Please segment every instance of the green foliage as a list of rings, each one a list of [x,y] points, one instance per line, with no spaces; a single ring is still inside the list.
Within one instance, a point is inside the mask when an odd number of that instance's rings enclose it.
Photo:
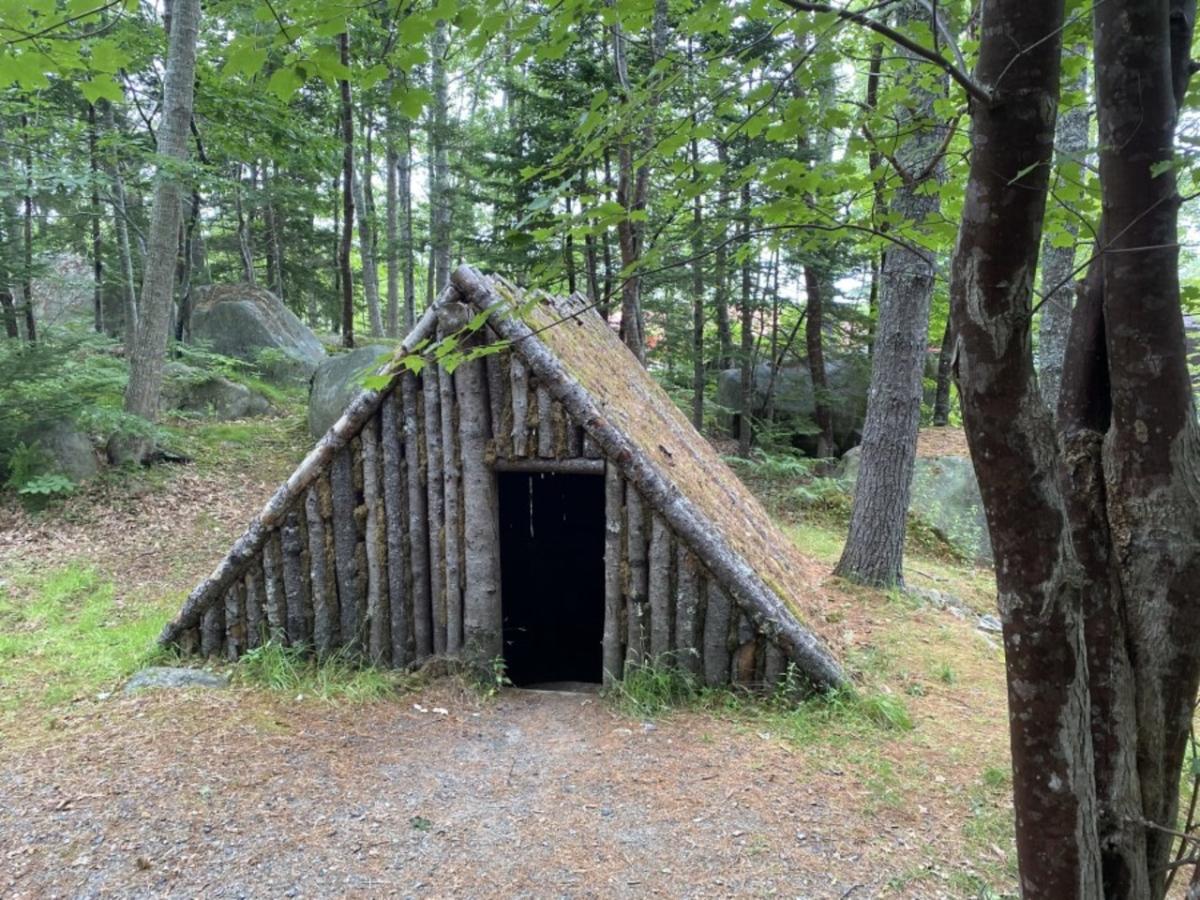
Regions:
[[[146,663],[154,651],[154,642],[168,608],[178,598],[166,598],[160,603],[119,603],[116,586],[91,567],[74,564],[43,572],[9,571],[0,586],[0,713],[32,705],[51,707],[105,690]]]
[[[618,707],[631,715],[645,717],[659,716],[673,709],[687,706],[699,701],[703,694],[702,687],[695,677],[683,670],[669,664],[639,665],[626,666],[623,679],[613,682],[605,694],[614,701]]]
[[[239,660],[234,669],[235,676],[243,683],[282,693],[331,701],[362,703],[385,699],[410,688],[412,681],[408,676],[365,665],[345,652],[340,652],[321,659],[314,658],[308,648],[283,645],[274,641],[267,642],[249,651]]]

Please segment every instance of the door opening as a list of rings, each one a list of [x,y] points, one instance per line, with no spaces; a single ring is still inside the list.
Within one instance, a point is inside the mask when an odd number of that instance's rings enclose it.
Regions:
[[[604,607],[605,479],[596,475],[498,472],[504,656],[507,676],[518,687],[576,682],[601,683]]]

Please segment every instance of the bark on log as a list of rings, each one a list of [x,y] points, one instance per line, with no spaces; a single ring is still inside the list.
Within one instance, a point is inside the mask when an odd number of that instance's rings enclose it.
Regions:
[[[286,637],[286,602],[282,571],[282,564],[279,531],[274,531],[268,536],[263,548],[262,558],[265,590],[265,601],[264,608],[269,638],[273,643],[284,644]]]
[[[374,665],[388,665],[391,660],[391,647],[389,589],[385,576],[387,562],[386,545],[386,527],[383,521],[384,505],[380,472],[379,438],[376,431],[377,419],[371,419],[365,424],[361,433],[363,452],[363,495],[366,508],[365,549],[367,564],[367,646],[369,658]]]
[[[429,565],[431,594],[433,654],[441,655],[446,652],[445,523],[442,430],[442,418],[438,371],[427,367],[422,376],[427,474],[427,527],[429,546]]]
[[[428,530],[426,471],[423,461],[424,440],[422,432],[423,412],[421,408],[421,394],[418,390],[416,376],[406,372],[401,381],[404,414],[405,464],[407,471],[408,510],[408,532],[411,567],[413,642],[413,653],[416,661],[424,660],[433,653]]]
[[[606,463],[601,459],[591,459],[578,458],[574,459],[497,459],[492,467],[495,472],[604,475]]]
[[[778,688],[785,678],[787,667],[787,661],[786,656],[780,647],[772,641],[768,641],[765,650],[764,675],[764,682],[767,687],[773,689]]]
[[[215,657],[221,654],[224,635],[224,619],[225,609],[223,604],[213,603],[202,616],[200,628],[200,649],[203,656],[208,657]]]
[[[337,615],[336,605],[329,591],[329,568],[325,522],[322,514],[321,491],[319,482],[309,487],[305,501],[305,513],[308,529],[309,551],[309,568],[313,613],[313,645],[317,655],[324,656],[331,652],[336,645]]]
[[[586,427],[610,459],[620,460],[623,475],[638,487],[645,501],[661,513],[675,532],[702,556],[713,575],[753,617],[758,628],[784,645],[805,675],[820,687],[841,687],[848,683],[837,661],[817,637],[799,624],[780,598],[712,525],[710,521],[660,473],[642,448],[634,444],[602,411],[594,399],[568,374],[560,360],[534,336],[528,325],[508,313],[508,304],[487,279],[470,267],[462,266],[452,275],[452,282],[477,309],[492,309],[491,325],[505,339],[515,344],[540,380],[564,403],[569,413]]]
[[[458,376],[439,365],[438,374],[442,435],[445,531],[444,535],[445,561],[446,654],[455,658],[461,653],[463,634],[462,560],[462,534],[461,525],[462,491],[460,461],[458,449],[459,415],[454,382]],[[467,324],[470,318],[465,305],[457,302],[447,302],[439,309],[439,337],[443,339],[458,334]]]
[[[308,569],[303,558],[305,543],[301,528],[299,511],[293,511],[287,516],[280,532],[280,539],[282,555],[282,568],[285,602],[285,620],[286,638],[289,645],[301,646],[310,643],[310,632],[305,628],[309,618],[306,614],[306,576]]]
[[[676,623],[675,636],[675,661],[679,669],[692,675],[699,675],[701,671],[700,609],[701,587],[699,564],[694,553],[680,541],[677,552],[677,583],[675,597]]]
[[[528,453],[529,373],[524,360],[514,352],[511,356],[510,377],[512,416],[512,456],[518,458],[526,457]]]
[[[245,615],[245,585],[239,581],[235,581],[225,595],[225,641],[226,657],[231,661],[236,661],[245,651],[245,636],[246,632]]]
[[[254,560],[242,579],[245,588],[246,622],[246,649],[252,649],[260,646],[264,638],[264,612],[265,590],[261,559]]]
[[[408,585],[409,555],[405,537],[407,519],[404,463],[401,436],[402,425],[401,392],[394,391],[381,407],[382,479],[386,543],[387,597],[390,614],[389,628],[391,664],[398,667],[407,666],[412,660],[412,635]]]
[[[566,433],[566,450],[564,455],[568,458],[574,459],[582,456],[582,440],[583,434],[582,429],[568,416],[566,416],[564,411],[564,418]]]
[[[502,366],[502,356],[498,353],[493,353],[485,357],[484,363],[488,414],[489,412],[488,433],[493,440],[493,457],[505,456],[501,442],[504,435],[502,424],[505,416],[503,386],[506,380],[506,371]]]
[[[196,625],[206,606],[222,593],[246,568],[262,548],[271,529],[279,524],[284,514],[329,464],[334,455],[356,434],[364,421],[374,414],[389,388],[381,392],[367,391],[360,393],[287,480],[275,493],[212,573],[191,592],[179,615],[165,626],[159,638],[159,644],[168,645],[175,641],[183,631]],[[397,349],[391,362],[380,371],[389,371],[416,346],[432,334],[436,321],[436,309],[431,307]],[[448,288],[446,294],[451,295],[454,290]]]
[[[626,516],[626,555],[628,576],[626,613],[627,633],[626,664],[643,665],[646,660],[649,621],[647,600],[648,594],[646,535],[644,507],[636,489],[631,485],[627,485],[625,494]]]
[[[605,609],[602,644],[603,680],[606,685],[622,678],[621,616],[622,608],[623,481],[617,468],[611,464],[607,469],[605,479],[605,514],[606,518],[605,567]]]
[[[466,657],[485,664],[502,656],[503,652],[500,594],[500,577],[498,503],[495,478],[487,463],[488,415],[495,415],[488,402],[484,363],[480,360],[463,362],[455,372],[462,463],[463,531],[465,550],[465,588],[463,598],[463,650]]]
[[[672,647],[673,628],[671,602],[672,538],[670,530],[662,516],[654,512],[652,519],[648,581],[648,592],[650,623],[650,636],[649,649],[651,664],[658,666],[664,665]]]
[[[705,683],[709,686],[716,686],[727,683],[730,669],[730,633],[732,613],[732,606],[728,595],[715,581],[709,580],[707,584],[707,593],[703,632],[703,668]]]
[[[732,659],[730,679],[733,683],[742,686],[748,686],[753,685],[756,667],[757,633],[753,623],[744,612],[740,612],[738,616],[737,632],[735,640],[736,646]]]
[[[549,390],[539,379],[536,389],[537,417],[537,455],[542,459],[555,458],[555,439],[553,419],[552,399]]]
[[[582,434],[582,452],[583,456],[589,459],[598,459],[602,457],[602,450],[595,440],[584,428]]]
[[[345,447],[335,455],[330,472],[330,483],[332,500],[334,549],[339,616],[338,629],[338,644],[348,652],[357,652],[360,646],[358,639],[358,599],[357,529],[355,523],[355,496],[353,480],[353,461],[350,448]]]

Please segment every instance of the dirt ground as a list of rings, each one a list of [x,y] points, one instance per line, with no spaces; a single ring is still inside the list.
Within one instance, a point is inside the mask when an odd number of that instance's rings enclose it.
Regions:
[[[255,688],[83,696],[66,705],[25,710],[0,728],[0,897],[504,897],[779,896],[817,898],[1002,896],[1011,886],[1012,853],[1002,666],[999,651],[964,620],[876,593],[848,590],[827,578],[829,621],[849,667],[876,689],[902,699],[914,723],[907,732],[839,722],[799,737],[786,718],[745,707],[681,710],[648,722],[595,695],[504,690],[490,699],[449,679],[381,702],[339,704]],[[119,606],[178,599],[211,567],[291,464],[285,458],[262,466],[182,467],[154,485],[100,487],[48,519],[0,509],[0,571],[86,560],[119,585]]]

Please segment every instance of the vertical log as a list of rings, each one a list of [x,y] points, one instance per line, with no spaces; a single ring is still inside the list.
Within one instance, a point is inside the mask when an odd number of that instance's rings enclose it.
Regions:
[[[643,503],[640,495],[632,484],[627,484],[625,500],[626,512],[626,555],[628,576],[627,599],[627,642],[626,665],[644,665],[647,647],[650,642],[648,633],[650,622],[648,604],[648,581],[645,516]]]
[[[510,371],[511,401],[512,409],[512,455],[516,458],[525,458],[528,454],[529,372],[524,360],[515,352],[510,355]]]
[[[424,415],[427,468],[427,528],[429,544],[429,563],[432,617],[432,646],[434,654],[441,655],[446,652],[445,537],[442,419],[439,389],[439,375],[435,369],[427,368],[422,375],[424,403]]]
[[[309,644],[310,634],[307,626],[312,617],[306,610],[308,603],[306,579],[308,568],[304,561],[305,542],[299,512],[295,510],[289,512],[280,530],[280,539],[282,555],[282,570],[285,604],[285,619],[284,624],[287,642],[294,646]]]
[[[664,665],[672,647],[673,624],[671,618],[671,601],[672,535],[664,519],[656,511],[652,516],[652,521],[648,580],[648,592],[650,612],[650,657],[652,665],[659,666]]]
[[[224,635],[224,627],[225,607],[223,603],[211,603],[201,618],[200,631],[200,649],[203,656],[210,657],[220,656]]]
[[[582,453],[583,431],[566,413],[564,408],[564,419],[566,431],[566,450],[564,455],[568,458],[577,458],[583,455]]]
[[[246,632],[245,609],[245,584],[240,581],[235,581],[228,590],[225,597],[225,638],[226,656],[231,661],[235,661],[246,651],[245,640]]]
[[[537,418],[537,455],[541,458],[555,458],[555,431],[553,421],[553,409],[552,399],[548,388],[543,384],[539,383],[536,388]]]
[[[462,590],[461,473],[457,446],[459,413],[455,393],[455,375],[440,365],[437,372],[441,410],[444,498],[444,519],[446,654],[455,658],[461,653],[463,632]],[[458,333],[466,326],[470,317],[465,306],[456,302],[446,302],[439,309],[439,336],[444,338]]]
[[[582,454],[587,458],[594,459],[602,457],[602,452],[598,443],[585,431],[582,436]]]
[[[361,434],[363,454],[363,493],[366,510],[365,533],[365,549],[367,569],[367,646],[369,658],[374,665],[386,665],[390,663],[391,651],[390,614],[388,587],[385,579],[386,557],[386,528],[383,522],[384,506],[380,473],[378,418],[372,417],[363,427]]]
[[[488,432],[492,438],[494,455],[498,457],[508,457],[507,440],[511,426],[505,429],[506,409],[504,387],[507,383],[507,370],[504,364],[506,359],[502,353],[490,353],[485,359],[486,392],[488,397],[489,425]],[[492,334],[488,329],[487,334]]]
[[[258,647],[264,639],[264,609],[265,591],[261,557],[254,560],[243,578],[245,592],[246,632],[245,646],[248,650]]]
[[[351,448],[347,446],[337,451],[331,463],[330,476],[334,553],[339,614],[338,630],[339,644],[352,653],[359,649],[358,636],[359,624],[357,615],[358,605],[357,591],[358,569],[356,554],[357,530],[355,523],[355,496]]]
[[[336,611],[328,591],[329,577],[326,550],[326,528],[321,512],[320,488],[315,484],[308,488],[305,499],[305,515],[308,528],[310,585],[313,611],[313,645],[317,654],[323,656],[333,651],[336,639]]]
[[[693,675],[700,675],[700,626],[701,582],[698,562],[695,556],[683,543],[679,542],[677,554],[676,623],[675,640],[676,662],[680,669]]]
[[[198,627],[184,629],[180,634],[178,640],[178,646],[180,653],[186,656],[190,656],[194,655],[198,652],[200,644],[200,632]]]
[[[404,453],[407,472],[408,508],[408,533],[411,562],[410,570],[413,634],[413,656],[418,661],[425,659],[433,652],[432,637],[432,617],[430,585],[429,544],[426,536],[429,529],[426,476],[426,469],[422,459],[424,443],[421,425],[423,421],[420,393],[417,389],[416,375],[405,372],[401,382],[404,417]]]
[[[286,633],[286,603],[282,573],[282,565],[279,533],[275,531],[265,540],[262,553],[265,594],[264,610],[269,638],[272,642],[279,644],[285,643]]]
[[[498,502],[495,478],[486,459],[489,406],[484,378],[485,368],[480,359],[463,363],[455,372],[459,415],[462,464],[463,524],[465,550],[463,612],[464,650],[466,656],[484,664],[503,655],[500,585]]]
[[[605,474],[606,502],[605,506],[606,526],[605,561],[605,611],[602,642],[603,682],[608,685],[622,677],[621,615],[622,597],[622,574],[621,570],[623,534],[623,483],[619,472],[615,466],[608,465]]]
[[[383,499],[386,537],[387,581],[388,606],[390,611],[391,664],[398,667],[407,666],[412,660],[412,635],[408,588],[408,549],[405,545],[405,524],[407,519],[404,463],[401,440],[401,393],[394,389],[381,405],[381,426]]]
[[[730,670],[730,635],[732,612],[730,598],[721,586],[711,580],[707,581],[707,598],[703,634],[703,669],[706,686],[716,686],[727,683]]]
[[[783,683],[787,670],[787,658],[783,650],[773,641],[768,640],[765,649],[764,674],[764,682],[770,689],[776,689]]]

